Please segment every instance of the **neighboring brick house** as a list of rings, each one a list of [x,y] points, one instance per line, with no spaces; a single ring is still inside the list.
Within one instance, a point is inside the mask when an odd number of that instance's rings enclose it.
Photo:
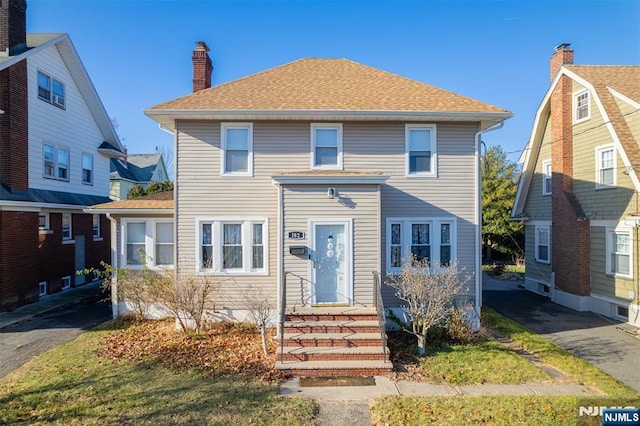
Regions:
[[[524,167],[512,215],[513,219],[524,221],[526,240],[526,289],[549,296],[555,302],[582,311],[592,311],[640,326],[638,305],[640,274],[638,267],[640,248],[638,228],[640,224],[639,200],[640,140],[640,66],[604,66],[573,65],[574,52],[566,44],[557,47],[550,61],[551,84],[537,112],[531,136],[524,155]]]
[[[0,312],[37,301],[41,297],[84,282],[87,277],[76,275],[76,271],[91,266],[98,266],[101,260],[109,261],[109,226],[105,217],[86,214],[81,210],[87,206],[109,200],[109,157],[123,155],[123,149],[109,118],[76,51],[67,34],[26,34],[26,2],[22,0],[0,1],[0,109],[4,112],[0,116]]]
[[[139,184],[146,188],[152,182],[159,182],[168,181],[169,177],[163,157],[159,152],[154,154],[129,154],[120,158],[112,158],[110,164],[110,198],[115,201],[127,199],[128,192],[136,185]]]

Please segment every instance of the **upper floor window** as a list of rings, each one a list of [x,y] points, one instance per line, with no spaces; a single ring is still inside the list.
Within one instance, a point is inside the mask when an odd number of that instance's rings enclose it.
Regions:
[[[253,127],[252,123],[222,123],[221,128],[221,175],[228,175],[249,176],[253,176]]]
[[[65,147],[59,147],[49,144],[43,144],[43,152],[44,168],[43,173],[43,177],[68,181],[69,179],[69,149]]]
[[[437,160],[436,125],[421,125],[414,124],[410,125],[406,125],[405,134],[406,176],[417,176],[434,177],[438,175],[436,170]]]
[[[546,226],[535,226],[535,260],[542,263],[550,263],[550,227]]]
[[[64,108],[65,106],[65,90],[64,83],[61,82],[38,70],[37,76],[38,88],[38,97],[59,107]]]
[[[88,154],[82,154],[82,183],[87,184],[93,184],[93,156]]]
[[[265,244],[267,240],[267,219],[240,219],[238,220],[203,220],[199,222],[199,244],[198,249],[200,262],[198,268],[199,272],[218,272],[235,274],[266,273],[267,255]]]
[[[343,166],[343,151],[342,128],[342,124],[318,123],[311,123],[311,169],[333,169],[342,170]]]
[[[590,100],[589,91],[585,90],[578,93],[574,95],[574,122],[578,122],[589,119],[590,115]]]
[[[387,223],[387,272],[398,273],[404,262],[410,256],[419,261],[425,260],[429,262],[435,261],[442,265],[448,265],[455,257],[455,221],[451,218],[388,218]]]
[[[543,175],[542,173],[542,195],[550,195],[552,192],[552,165],[551,160],[546,160],[542,162]]]
[[[62,239],[65,240],[71,240],[72,238],[72,214],[70,213],[62,213]]]
[[[596,189],[612,187],[616,185],[615,168],[616,165],[615,152],[613,145],[607,145],[607,146],[596,147]]]

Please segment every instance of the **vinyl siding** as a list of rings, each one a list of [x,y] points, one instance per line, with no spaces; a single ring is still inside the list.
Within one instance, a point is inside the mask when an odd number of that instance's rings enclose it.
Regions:
[[[551,159],[551,153],[552,143],[550,122],[547,119],[539,154],[535,164],[534,174],[532,179],[526,199],[524,210],[525,215],[532,220],[551,220],[551,195],[542,195],[543,162]]]
[[[31,56],[28,61],[29,131],[29,187],[41,189],[104,196],[108,196],[110,166],[108,158],[98,153],[97,148],[105,139],[101,133],[82,95],[65,65],[56,47],[52,47]],[[44,178],[43,153],[43,142],[70,148],[69,182]],[[37,74],[38,70],[65,84],[65,110],[61,109],[38,98]],[[82,153],[93,154],[94,170],[93,185],[82,184]]]
[[[617,220],[627,214],[637,211],[636,192],[630,177],[625,173],[626,169],[619,152],[616,149],[616,188],[596,189],[596,148],[603,145],[613,144],[613,139],[607,127],[603,125],[604,121],[602,114],[594,99],[592,97],[590,119],[573,125],[574,135],[573,141],[574,149],[574,191],[588,217],[592,220]],[[580,90],[581,86],[574,82],[574,93]]]
[[[379,228],[379,192],[378,185],[334,185],[340,196],[333,199],[327,198],[327,185],[287,185],[283,191],[285,218],[284,236],[293,231],[305,232],[305,240],[296,240],[284,239],[284,267],[287,274],[287,306],[300,305],[301,297],[305,299],[309,292],[308,284],[312,279],[309,259],[305,256],[300,257],[289,254],[289,248],[293,246],[306,245],[311,251],[309,240],[313,232],[308,220],[337,219],[352,219],[353,263],[353,301],[355,306],[373,306],[373,281],[372,272],[380,270]],[[303,295],[301,295],[300,278],[304,280]]]
[[[277,187],[272,184],[271,176],[279,172],[302,171],[310,169],[310,122],[253,122],[254,177],[234,177],[220,176],[220,123],[211,121],[179,121],[178,126],[177,176],[178,242],[178,262],[182,271],[196,271],[195,259],[196,241],[196,217],[245,215],[269,218],[269,274],[265,276],[234,277],[236,291],[242,291],[251,285],[259,287],[276,298],[278,205]],[[478,128],[476,123],[437,123],[438,178],[405,178],[405,123],[386,123],[344,122],[343,130],[344,171],[378,171],[390,177],[385,185],[381,185],[381,217],[377,232],[381,241],[380,259],[385,259],[386,217],[432,217],[457,216],[457,259],[472,273],[475,257],[474,226],[474,136]],[[370,210],[371,206],[363,201],[348,217],[357,217],[359,209]],[[339,206],[334,202],[335,207],[325,214],[343,215]],[[363,254],[365,265],[373,264],[371,254]],[[326,202],[326,184],[320,191],[322,202]],[[391,290],[387,288],[384,293],[386,300],[393,299]],[[354,296],[367,298],[358,286]],[[370,277],[356,279],[369,283]],[[358,198],[364,194],[354,193]]]
[[[628,279],[619,277],[615,277],[606,272],[606,262],[608,254],[606,247],[606,227],[599,227],[591,226],[591,292],[603,296],[620,298],[624,300],[629,300],[629,291],[637,292],[638,272],[637,264],[638,254],[640,247],[638,238],[639,234],[637,227],[633,228],[632,235],[632,242],[633,258],[632,262],[633,274],[633,279]]]
[[[538,262],[535,259],[536,248],[535,247],[535,225],[525,225],[525,253],[527,253],[525,262],[526,268],[526,278],[546,283],[550,283],[552,269],[552,265]],[[553,241],[554,236],[550,235],[551,240]],[[551,262],[553,262],[553,258],[550,258]]]

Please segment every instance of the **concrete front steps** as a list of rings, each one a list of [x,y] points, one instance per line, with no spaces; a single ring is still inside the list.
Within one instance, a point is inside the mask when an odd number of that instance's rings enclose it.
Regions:
[[[382,333],[385,331],[380,329],[375,308],[333,307],[317,307],[289,313],[285,315],[283,348],[278,347],[278,360],[276,364],[277,369],[285,371],[294,376],[310,377],[327,376],[360,376],[381,375],[391,372],[393,366],[389,359],[389,350],[383,347]]]

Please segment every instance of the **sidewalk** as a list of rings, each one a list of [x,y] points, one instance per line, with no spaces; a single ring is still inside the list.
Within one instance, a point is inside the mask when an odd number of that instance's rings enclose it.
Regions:
[[[384,376],[375,376],[375,386],[327,386],[301,387],[299,378],[294,378],[280,385],[280,394],[284,395],[308,397],[315,400],[336,401],[364,401],[375,397],[387,395],[406,396],[451,396],[455,395],[468,396],[493,395],[579,395],[584,396],[593,394],[586,386],[574,384],[546,384],[542,383],[514,385],[502,385],[490,384],[459,386],[449,385],[437,385],[419,382],[402,380],[395,382]]]
[[[99,280],[53,294],[41,297],[39,301],[25,306],[20,307],[11,312],[0,312],[0,329],[29,320],[34,317],[69,306],[78,304],[105,296],[101,287],[103,281]]]

